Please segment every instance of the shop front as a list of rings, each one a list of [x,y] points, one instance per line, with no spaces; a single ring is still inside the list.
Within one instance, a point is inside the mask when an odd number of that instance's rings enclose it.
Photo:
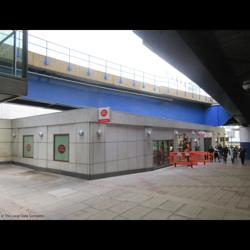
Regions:
[[[169,164],[168,159],[167,159],[169,152],[173,151],[174,147],[173,148],[174,142],[174,140],[156,140],[158,141],[153,141],[153,165],[162,167],[170,165]]]

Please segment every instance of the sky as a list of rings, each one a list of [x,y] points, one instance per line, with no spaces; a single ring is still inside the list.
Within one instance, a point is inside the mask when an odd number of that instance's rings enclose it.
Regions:
[[[142,39],[136,35],[133,31],[129,30],[29,30],[29,34],[33,35],[58,44],[89,54],[93,56],[100,57],[119,64],[144,71],[151,74],[166,78],[168,76],[178,77],[181,80],[190,82],[189,79],[165,61],[155,54],[142,43]],[[65,49],[65,53],[67,54],[69,50]],[[54,47],[57,51],[60,47]],[[29,36],[29,42],[32,41]],[[38,40],[33,40],[37,43]]]

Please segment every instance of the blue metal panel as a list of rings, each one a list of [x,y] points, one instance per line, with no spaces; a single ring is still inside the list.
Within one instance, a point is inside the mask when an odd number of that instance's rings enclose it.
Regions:
[[[245,148],[246,152],[245,157],[246,160],[250,160],[250,142],[240,142],[240,146]]]
[[[139,115],[143,115],[188,122],[212,125],[221,125],[221,121],[226,120],[227,115],[225,115],[225,111],[221,107],[213,108],[215,107],[208,108],[201,104],[177,100],[172,101],[166,101],[142,96],[138,96],[127,93],[121,93],[110,90],[100,89],[99,88],[70,83],[62,81],[38,77],[29,75],[29,86],[27,99],[35,100],[44,102],[55,103],[66,105],[72,105],[82,107],[98,107],[107,106],[116,111],[126,112]]]
[[[231,117],[229,113],[220,105],[216,105],[208,107],[205,113],[205,124],[213,126],[220,126],[224,125],[225,122]]]

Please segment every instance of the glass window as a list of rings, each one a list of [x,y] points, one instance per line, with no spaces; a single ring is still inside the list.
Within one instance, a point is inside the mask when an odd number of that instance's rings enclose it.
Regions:
[[[172,140],[160,140],[158,141],[153,141],[153,165],[156,166],[164,166],[168,165],[168,163],[167,158],[170,151],[171,150],[173,150],[174,141]]]
[[[24,47],[23,40],[23,31],[19,30],[0,30],[0,74],[5,75],[9,75],[14,76],[20,78],[24,77],[23,71],[24,67],[23,60],[24,62],[23,55],[23,45]]]

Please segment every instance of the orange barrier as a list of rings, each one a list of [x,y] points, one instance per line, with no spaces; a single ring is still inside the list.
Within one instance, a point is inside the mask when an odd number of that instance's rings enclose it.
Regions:
[[[204,163],[204,166],[207,162],[211,162],[213,158],[213,154],[208,152],[200,151],[192,151],[190,152],[170,152],[168,158],[170,165],[174,165],[176,168],[176,165],[184,165],[191,166],[193,169],[193,165],[198,165],[198,163]]]
[[[175,166],[176,168],[176,165],[184,165],[191,166],[192,169],[193,167],[193,165],[197,165],[197,162],[192,160],[191,158],[191,154],[188,152],[170,152],[168,158],[170,164]]]
[[[201,151],[192,151],[191,153],[190,151],[190,156],[193,162],[194,161],[198,163],[204,163],[204,166],[207,162],[211,162],[213,158],[213,154],[209,152]]]

